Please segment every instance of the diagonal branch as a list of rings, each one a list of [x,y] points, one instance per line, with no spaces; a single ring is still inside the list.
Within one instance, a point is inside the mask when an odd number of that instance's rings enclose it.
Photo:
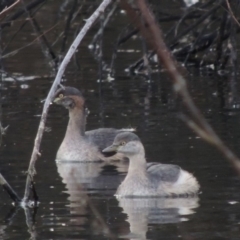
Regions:
[[[3,189],[7,192],[10,197],[15,203],[16,204],[18,205],[21,201],[21,199],[18,195],[9,184],[5,179],[1,173],[0,174],[0,185],[2,185]]]
[[[6,27],[11,25],[12,21],[16,20],[19,17],[25,13],[25,10],[23,9],[19,9],[19,10],[15,12],[12,16],[8,17],[4,22],[0,24],[0,31]],[[41,4],[42,4],[47,0],[34,0],[36,1],[31,1],[26,7],[27,10],[30,10],[36,7]]]
[[[30,195],[30,191],[31,181],[36,172],[35,169],[35,164],[37,160],[40,155],[40,146],[45,127],[45,122],[46,124],[48,110],[52,99],[57,89],[57,88],[61,81],[63,75],[67,66],[82,40],[83,38],[96,20],[111,2],[111,0],[104,0],[90,17],[87,19],[85,24],[73,42],[63,60],[59,68],[58,72],[49,92],[44,105],[38,130],[35,140],[34,146],[28,170],[28,174],[26,182],[24,198],[23,199],[23,204],[27,204]]]
[[[228,0],[226,0],[226,3],[231,16],[240,28],[240,23],[239,22],[235,16],[230,5],[230,4]]]
[[[0,20],[3,19],[6,14],[6,13],[15,8],[20,1],[21,0],[17,0],[17,1],[13,3],[13,4],[8,7],[7,7],[0,12]]]
[[[217,135],[202,115],[199,110],[195,105],[193,101],[187,88],[187,84],[185,79],[182,75],[179,69],[179,66],[177,65],[163,40],[162,33],[156,21],[152,12],[148,7],[145,0],[135,0],[134,2],[138,7],[141,13],[141,16],[134,10],[127,0],[121,0],[123,7],[127,12],[133,23],[139,28],[141,33],[152,46],[156,52],[159,60],[166,69],[170,76],[173,83],[174,91],[182,98],[183,102],[188,110],[191,117],[191,121],[188,125],[193,129],[203,138],[209,142],[217,148],[226,158],[234,167],[240,175],[240,161],[236,155],[227,147]],[[143,18],[145,24],[142,24],[141,18]]]

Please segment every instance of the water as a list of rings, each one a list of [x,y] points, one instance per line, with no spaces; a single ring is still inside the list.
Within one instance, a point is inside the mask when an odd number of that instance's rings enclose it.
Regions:
[[[41,203],[36,213],[22,209],[14,210],[8,197],[4,191],[0,189],[0,239],[108,239],[107,229],[117,238],[132,239],[239,239],[239,202],[240,196],[239,192],[240,182],[235,172],[218,152],[194,134],[178,117],[183,108],[174,94],[166,74],[162,73],[152,74],[152,80],[142,76],[130,77],[124,70],[128,65],[141,56],[140,52],[131,50],[137,50],[141,43],[137,38],[122,46],[115,65],[116,73],[114,81],[98,83],[98,64],[87,47],[96,31],[97,25],[85,39],[79,50],[78,59],[81,69],[71,64],[67,71],[64,84],[77,87],[84,90],[90,112],[86,129],[102,127],[135,127],[146,148],[147,160],[178,164],[183,168],[194,173],[201,185],[201,193],[198,198],[188,199],[116,199],[113,195],[126,173],[128,163],[115,163],[108,165],[101,163],[55,163],[55,156],[64,134],[68,120],[66,110],[58,106],[51,106],[47,124],[48,131],[45,132],[41,148],[41,157],[37,163],[36,189]],[[2,124],[9,127],[0,150],[0,171],[22,197],[24,189],[27,169],[42,109],[41,101],[45,98],[54,78],[53,73],[41,51],[40,46],[36,43],[13,56],[4,60],[4,70],[22,80],[14,82],[8,77],[2,82]],[[196,103],[215,130],[227,144],[232,149],[240,156],[239,145],[239,127],[240,115],[238,109],[230,110],[224,86],[229,78],[206,74],[192,69],[187,77],[190,91]],[[104,62],[110,65],[112,51],[111,44],[127,21],[125,17],[118,12],[106,29],[103,44]],[[36,38],[32,33],[31,25],[27,25],[14,41],[9,46],[8,51],[10,52]],[[52,2],[42,8],[50,14],[44,23],[44,29],[49,29],[54,22],[58,8],[56,3]],[[16,30],[18,25],[5,31],[3,42],[5,43]],[[51,31],[49,39],[54,40],[57,34]],[[107,74],[104,70],[102,79],[106,79]],[[45,14],[41,11],[38,15],[39,19]]]

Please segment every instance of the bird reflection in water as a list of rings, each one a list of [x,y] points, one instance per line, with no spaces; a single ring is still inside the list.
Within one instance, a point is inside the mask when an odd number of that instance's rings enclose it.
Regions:
[[[128,161],[114,162],[110,165],[108,165],[104,162],[65,162],[61,161],[57,163],[57,169],[60,176],[67,189],[66,193],[70,195],[68,198],[71,217],[70,224],[72,226],[77,226],[84,230],[89,223],[91,227],[94,227],[94,229],[90,229],[95,233],[101,231],[102,225],[95,222],[96,216],[89,220],[89,215],[92,207],[95,207],[91,203],[91,199],[89,198],[89,194],[94,195],[109,196],[113,196],[117,188],[123,180],[126,174],[128,167]],[[92,206],[88,207],[90,203]]]
[[[71,221],[70,225],[79,227],[85,230],[86,224],[90,224],[95,229],[90,229],[95,233],[101,231],[102,226],[94,222],[94,219],[89,220],[89,194],[98,194],[104,197],[113,195],[125,176],[128,168],[128,162],[116,162],[111,164],[110,166],[103,162],[72,162],[58,162],[57,165],[58,171],[67,189],[71,217]],[[183,221],[187,221],[190,215],[195,213],[195,209],[199,206],[199,197],[190,197],[188,198],[117,198],[119,205],[127,216],[127,220],[130,226],[130,233],[124,237],[136,239],[146,239],[149,224],[156,224],[177,223]]]
[[[198,200],[199,202],[199,197],[191,197],[189,198],[117,198],[119,202],[119,206],[122,207],[124,213],[127,214],[127,220],[130,226],[130,234],[123,236],[132,239],[146,239],[146,235],[148,230],[148,224],[158,224],[177,223],[183,221],[188,221],[189,215],[194,214],[196,209],[199,205]]]

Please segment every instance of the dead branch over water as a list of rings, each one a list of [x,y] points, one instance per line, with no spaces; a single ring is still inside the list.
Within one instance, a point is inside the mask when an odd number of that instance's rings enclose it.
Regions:
[[[189,127],[195,131],[199,136],[208,142],[216,147],[226,158],[233,166],[240,176],[240,160],[222,141],[207,122],[198,109],[195,105],[191,97],[187,88],[187,84],[185,79],[179,70],[179,67],[174,60],[170,52],[166,46],[163,40],[162,33],[158,24],[152,12],[148,7],[145,0],[135,0],[135,4],[137,5],[139,10],[141,14],[137,13],[133,6],[130,5],[127,0],[121,0],[123,8],[127,11],[128,15],[131,19],[132,23],[139,29],[141,33],[152,46],[156,52],[159,60],[162,64],[167,70],[173,83],[174,91],[182,98],[183,102],[189,111],[190,117],[185,116],[183,118]]]
[[[79,33],[70,47],[60,66],[55,79],[52,85],[44,104],[43,110],[37,134],[35,139],[34,146],[32,154],[29,165],[27,177],[26,182],[25,191],[23,199],[19,197],[0,173],[0,183],[14,201],[16,203],[25,208],[25,213],[29,213],[29,209],[25,206],[36,207],[38,204],[38,198],[33,182],[33,178],[36,173],[35,164],[37,160],[40,155],[40,148],[41,142],[45,127],[47,116],[48,110],[57,88],[59,86],[66,68],[72,57],[76,51],[79,45],[86,34],[93,24],[101,15],[107,7],[111,2],[111,0],[104,0],[95,11],[87,20],[86,23]],[[91,202],[92,201],[88,200],[89,207],[95,216],[100,225],[101,225],[104,232],[110,239],[114,239],[114,237],[106,224],[99,213]],[[34,225],[32,221],[29,221],[29,214],[26,214],[27,224],[32,238],[35,239],[36,233]],[[33,201],[30,200],[30,195],[31,191],[33,195]],[[36,31],[36,22],[32,22],[32,23]],[[25,10],[28,13],[27,7]]]
[[[82,29],[71,46],[60,67],[58,73],[47,98],[45,102],[42,117],[40,123],[39,130],[36,138],[32,156],[29,167],[25,193],[23,200],[21,199],[13,189],[7,182],[4,177],[0,173],[0,184],[7,192],[10,196],[13,201],[22,206],[37,206],[38,198],[34,186],[33,181],[33,177],[35,172],[35,168],[34,166],[37,159],[40,154],[40,145],[44,129],[47,116],[48,109],[52,98],[61,80],[65,70],[71,58],[77,49],[78,46],[87,32],[91,27],[96,20],[104,11],[107,6],[111,3],[111,0],[106,0],[102,2],[102,3],[86,22],[85,26]],[[35,7],[44,2],[45,1],[35,1],[27,6],[23,6],[24,11],[26,12],[34,28],[34,31],[41,35],[40,36],[44,35],[41,31],[37,23],[34,19],[32,15],[30,15],[29,10]],[[7,18],[12,20],[15,19],[25,12],[21,10],[15,12],[11,18]],[[1,137],[6,130],[1,125],[0,132]],[[32,203],[30,200],[30,195],[31,191],[33,196],[34,201]],[[95,215],[97,215],[96,210],[92,209],[93,205],[91,208]],[[2,29],[8,25],[1,24]],[[82,7],[82,6],[77,10],[77,14]],[[64,46],[66,41],[64,37]],[[69,19],[69,24],[72,19]],[[99,216],[96,217],[99,219]]]
[[[59,68],[58,72],[49,92],[45,102],[44,105],[38,130],[35,140],[34,147],[31,158],[28,170],[28,174],[26,183],[25,192],[23,200],[25,203],[28,201],[30,193],[30,186],[32,177],[36,174],[35,168],[35,164],[38,158],[41,154],[40,153],[40,146],[45,127],[46,119],[47,119],[47,115],[50,104],[58,86],[60,83],[66,68],[77,48],[88,31],[96,20],[111,2],[111,0],[104,0],[91,16],[87,19],[86,23],[79,33],[74,41],[70,47]]]

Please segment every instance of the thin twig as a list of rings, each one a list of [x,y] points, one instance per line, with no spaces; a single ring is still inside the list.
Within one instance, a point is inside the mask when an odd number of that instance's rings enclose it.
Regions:
[[[38,130],[35,140],[34,146],[28,170],[28,174],[26,182],[24,198],[23,199],[23,203],[26,204],[28,200],[30,193],[30,189],[31,181],[36,172],[35,169],[35,164],[38,158],[41,154],[40,153],[40,146],[45,127],[45,125],[47,117],[48,110],[53,97],[61,80],[67,66],[82,40],[83,38],[96,20],[111,2],[111,0],[104,0],[91,16],[87,20],[84,26],[73,42],[69,49],[60,66],[58,72],[49,92],[46,101],[45,101]]]
[[[171,45],[171,49],[173,49],[179,42],[180,38],[181,38],[187,34],[191,31],[193,31],[197,25],[198,25],[202,22],[206,20],[207,17],[208,19],[208,17],[219,9],[223,1],[224,0],[220,0],[218,4],[201,16],[200,18],[187,28],[176,36],[172,41],[170,45]]]
[[[25,4],[24,0],[22,0],[22,4],[25,11],[27,15],[30,20],[30,22],[36,35],[39,35],[38,41],[42,49],[42,51],[46,58],[47,58],[50,60],[50,64],[51,68],[53,66],[55,70],[56,70],[58,63],[58,59],[47,39],[45,33],[44,35],[37,21],[29,11],[26,7]]]
[[[210,4],[210,6],[217,0],[209,0],[211,1],[207,1],[207,2],[202,4],[202,6],[197,7],[194,5],[190,6],[192,7],[187,8],[186,12],[182,15],[176,25],[175,30],[175,35],[176,37],[179,28],[182,22],[183,22],[193,15],[194,17],[194,13],[199,19],[201,16],[201,15],[195,13],[200,10],[198,9],[203,9],[209,6]]]
[[[63,37],[61,49],[61,54],[63,54],[65,50],[66,42],[67,44],[68,33],[71,27],[71,23],[74,15],[74,13],[76,9],[78,2],[77,0],[74,0],[73,3],[72,7],[68,15],[68,16],[65,26]]]
[[[1,147],[2,140],[2,136],[6,134],[7,128],[8,130],[9,125],[5,127],[2,126],[1,121],[0,119],[0,145]]]
[[[1,173],[0,174],[0,185],[2,185],[3,189],[7,192],[10,197],[15,203],[15,204],[19,204],[21,202],[21,198],[18,195],[13,189],[10,185],[5,179]]]
[[[4,218],[4,223],[8,226],[10,226],[13,222],[14,217],[16,216],[18,212],[21,208],[20,206],[13,206],[8,213]]]
[[[8,7],[6,8],[1,12],[0,13],[0,18],[1,20],[4,16],[5,14],[6,16],[6,13],[13,9],[20,1],[21,0],[17,0],[17,1]]]
[[[229,1],[227,0],[226,1],[226,3],[231,16],[235,22],[236,22],[239,27],[240,27],[240,23],[239,22],[235,16],[230,5]]]
[[[222,56],[223,42],[224,33],[227,23],[228,19],[227,18],[227,12],[225,12],[222,17],[221,23],[218,31],[219,32],[218,35],[216,46],[216,59],[214,65],[215,65],[215,69],[217,70],[219,69],[218,64]]]
[[[102,26],[94,36],[91,42],[91,45],[95,45],[99,37],[102,37],[103,30],[106,26],[111,18],[111,17],[115,11],[117,7],[117,2],[115,2],[114,5],[111,10],[107,15],[108,16],[104,17],[104,22],[103,20]]]
[[[23,29],[30,19],[28,18],[26,18],[22,24],[11,37],[9,41],[5,44],[3,50],[2,49],[2,54],[4,53],[10,44],[15,38],[19,32]],[[43,5],[44,4],[40,5],[35,9],[31,11],[31,15],[33,16],[40,10]],[[17,22],[16,20],[15,22]]]
[[[23,13],[24,15],[25,10],[23,9],[19,9],[18,11],[13,14],[13,15],[8,18],[4,22],[0,24],[0,30],[1,30],[7,26],[10,26],[12,21],[16,19],[22,15]],[[26,6],[27,11],[28,10],[30,10],[43,3],[48,0],[36,0],[31,2]]]
[[[75,20],[78,15],[79,17],[80,11],[81,11],[83,7],[83,2],[82,5],[78,8],[77,12],[76,10],[71,20],[70,24]],[[61,38],[64,34],[64,31],[62,31],[57,37],[55,41],[54,40],[51,45],[53,48],[54,44],[55,46],[56,44]]]
[[[7,53],[4,55],[0,57],[2,59],[7,58],[13,56],[19,52],[20,51],[34,44],[35,44],[36,40],[37,42],[39,38],[43,35],[44,35],[55,28],[59,23],[57,23],[49,29],[44,32],[33,40],[33,41],[22,47],[11,52]]]

